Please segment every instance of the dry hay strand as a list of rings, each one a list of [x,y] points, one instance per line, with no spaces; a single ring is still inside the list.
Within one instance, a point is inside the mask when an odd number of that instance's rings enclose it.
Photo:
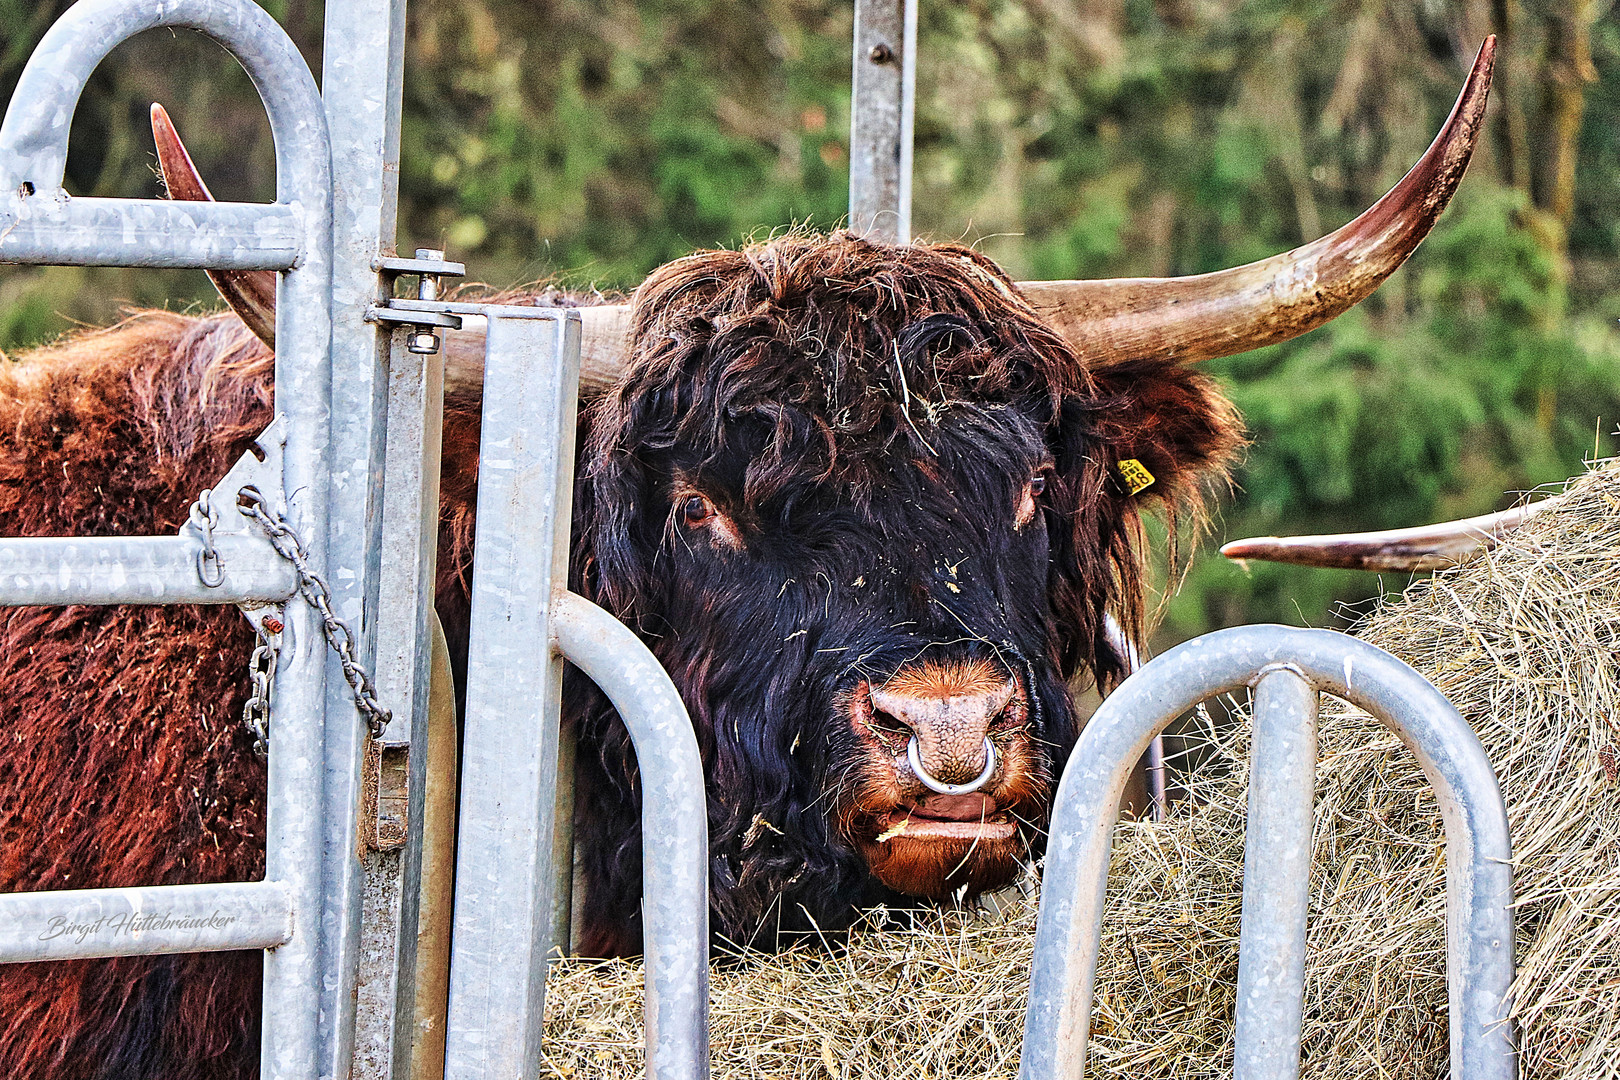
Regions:
[[[1480,735],[1503,785],[1514,840],[1519,972],[1514,991],[1524,1080],[1620,1078],[1620,467],[1610,461],[1573,483],[1562,508],[1539,515],[1488,555],[1419,583],[1369,618],[1359,634],[1411,664],[1440,688]],[[806,1080],[1009,1078],[1015,1075],[1035,920],[1033,887],[996,914],[934,911],[895,931],[881,912],[833,951],[799,949],[716,964],[711,988],[714,1076]],[[1309,918],[1303,1076],[1320,1078],[1444,1077],[1448,1068],[1444,927],[1444,838],[1436,802],[1413,756],[1377,723],[1341,702],[1323,707]],[[1191,795],[1164,824],[1122,824],[1116,834],[1087,1074],[1137,1080],[1231,1075],[1248,725],[1226,730],[1210,722],[1208,755],[1190,781]],[[548,985],[545,1053],[549,1076],[629,1077],[642,1071],[639,964],[568,961],[554,965]]]

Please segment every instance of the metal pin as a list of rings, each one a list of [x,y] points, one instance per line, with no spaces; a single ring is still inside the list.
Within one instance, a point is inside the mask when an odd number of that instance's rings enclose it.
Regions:
[[[420,355],[434,355],[440,351],[442,339],[434,328],[427,326],[418,326],[407,336],[406,345],[408,352]],[[440,278],[439,274],[423,273],[419,277],[417,299],[424,301],[438,301],[440,293]],[[446,254],[445,250],[418,248],[415,255],[418,260],[442,262]]]

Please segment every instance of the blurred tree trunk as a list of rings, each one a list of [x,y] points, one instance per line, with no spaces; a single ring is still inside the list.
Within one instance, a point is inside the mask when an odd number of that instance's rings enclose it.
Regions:
[[[1549,329],[1565,315],[1570,274],[1569,229],[1573,219],[1579,136],[1587,86],[1598,78],[1591,59],[1590,28],[1595,15],[1593,0],[1538,0],[1534,9],[1540,23],[1539,63],[1532,85],[1539,87],[1528,183],[1533,209],[1528,226],[1551,256],[1557,278],[1551,302],[1543,313]],[[1536,427],[1550,438],[1557,413],[1558,372],[1551,368],[1538,374]]]
[[[1590,29],[1595,13],[1593,0],[1565,0],[1549,4],[1546,13],[1546,42],[1543,77],[1542,126],[1545,142],[1536,158],[1542,172],[1535,184],[1537,205],[1549,212],[1566,231],[1571,222],[1574,208],[1578,140],[1587,86],[1598,79],[1591,58]]]
[[[1521,4],[1516,0],[1492,0],[1492,26],[1498,38],[1498,56],[1493,78],[1493,92],[1498,102],[1504,133],[1505,153],[1501,161],[1501,175],[1506,184],[1531,192],[1530,145],[1527,120],[1520,85],[1533,85],[1533,79],[1527,73],[1527,34]]]

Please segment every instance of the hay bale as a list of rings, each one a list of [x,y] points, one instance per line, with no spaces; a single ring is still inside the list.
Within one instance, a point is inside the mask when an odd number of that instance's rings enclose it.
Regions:
[[[1573,484],[1565,507],[1539,517],[1490,555],[1419,584],[1372,616],[1360,633],[1418,668],[1454,702],[1484,741],[1507,798],[1515,848],[1520,973],[1515,990],[1524,1080],[1620,1076],[1620,468],[1609,462]],[[1443,838],[1437,807],[1414,759],[1379,725],[1348,707],[1328,707],[1322,717],[1306,987],[1304,1076],[1337,1079],[1446,1076]],[[992,919],[961,912],[932,912],[903,930],[860,929],[847,951],[743,958],[714,970],[712,1023],[715,1076],[834,1080],[1014,1076],[1035,920],[1033,896],[1026,894]],[[1212,752],[1191,781],[1194,796],[1165,824],[1123,824],[1116,837],[1091,1043],[1090,1075],[1128,1078],[1230,1076],[1241,878],[1247,727],[1223,734],[1210,725]],[[546,1061],[555,1077],[630,1076],[640,1071],[640,969],[633,963],[556,965],[548,991]]]

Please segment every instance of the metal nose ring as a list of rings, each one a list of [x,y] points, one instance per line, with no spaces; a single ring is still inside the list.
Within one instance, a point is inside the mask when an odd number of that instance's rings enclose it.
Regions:
[[[907,758],[914,775],[928,789],[944,795],[958,795],[974,793],[989,781],[997,766],[996,748],[988,735],[984,740],[986,763],[983,772],[972,781],[961,784],[949,784],[939,781],[927,772],[921,762],[918,739],[914,734],[907,744]]]

